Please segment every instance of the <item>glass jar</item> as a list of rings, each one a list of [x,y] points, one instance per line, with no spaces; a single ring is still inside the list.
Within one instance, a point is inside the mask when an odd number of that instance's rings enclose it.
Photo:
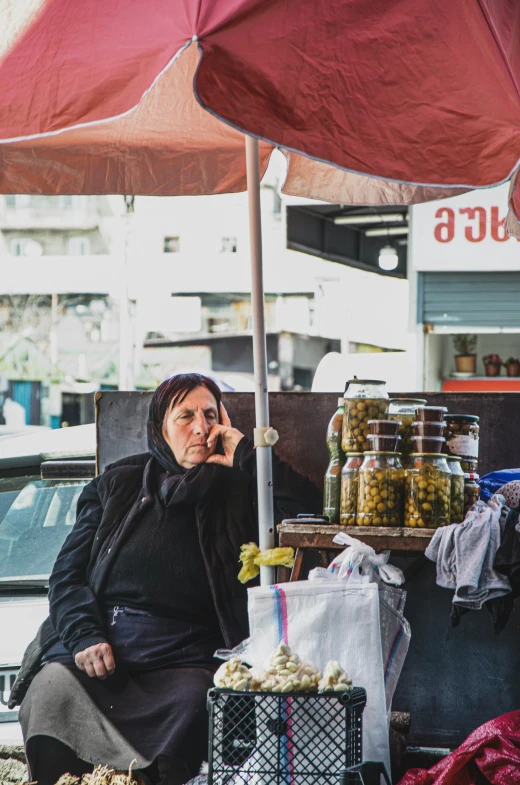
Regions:
[[[448,410],[447,407],[435,406],[419,406],[416,411],[416,421],[421,422],[444,422],[444,417]]]
[[[464,473],[478,473],[478,459],[469,459],[461,458],[461,467]]]
[[[363,453],[350,453],[346,455],[346,460],[341,473],[341,491],[340,514],[340,524],[346,526],[352,526],[356,524],[359,478],[359,469],[363,462]]]
[[[343,398],[339,398],[337,410],[331,419],[327,431],[326,442],[329,455],[329,463],[324,480],[323,509],[323,515],[327,517],[330,523],[339,523],[340,511],[341,477],[341,471],[345,460],[345,456],[341,447],[342,437],[343,407]]]
[[[464,519],[464,473],[461,467],[461,458],[454,456],[449,456],[447,462],[451,472],[451,490],[450,523],[461,523]]]
[[[447,456],[442,454],[416,453],[410,457],[410,466],[406,469],[405,488],[405,504],[404,523],[405,527],[434,528],[450,524],[451,486],[451,472],[447,462]]]
[[[391,398],[389,402],[389,407],[388,418],[392,420],[398,420],[402,422],[399,428],[399,434],[401,438],[399,445],[399,449],[403,456],[407,456],[411,454],[412,450],[412,424],[415,419],[415,412],[417,407],[426,405],[426,399],[406,398]]]
[[[461,457],[467,459],[478,459],[479,447],[479,417],[470,415],[454,415],[445,414],[446,436],[446,450],[449,454]]]
[[[479,475],[474,473],[466,473],[464,476],[464,516],[479,499],[480,495],[480,486],[478,482]]]
[[[362,526],[400,526],[402,522],[403,494],[404,490],[404,470],[401,463],[399,453],[391,452],[371,452],[365,452],[363,464],[359,470],[359,478],[358,501],[356,524]]]
[[[360,380],[355,378],[347,383],[344,395],[344,415],[343,424],[342,447],[345,453],[371,449],[367,438],[370,428],[368,424],[368,420],[387,419],[388,407],[388,395],[386,391],[386,385],[385,381],[369,380]]]

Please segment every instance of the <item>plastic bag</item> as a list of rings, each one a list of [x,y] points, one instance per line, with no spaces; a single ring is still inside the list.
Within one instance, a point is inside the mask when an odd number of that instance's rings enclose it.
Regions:
[[[281,566],[292,568],[294,564],[294,549],[290,547],[280,548],[274,548],[263,551],[262,552],[256,543],[251,542],[241,546],[240,559],[242,563],[242,567],[238,575],[238,580],[242,583],[246,583],[260,574],[260,566]]]
[[[481,499],[487,503],[493,494],[500,490],[503,486],[512,481],[520,480],[520,468],[514,469],[506,469],[490,473],[480,478],[479,483],[481,489],[480,496]]]
[[[390,712],[393,697],[409,648],[411,637],[411,631],[410,626],[403,614],[406,597],[406,590],[379,583],[379,602],[381,644],[383,659],[385,691],[388,711]]]
[[[337,579],[346,581],[350,583],[378,583],[382,581],[389,584],[400,585],[404,582],[404,574],[400,569],[388,564],[390,551],[385,551],[377,555],[372,547],[340,531],[332,540],[336,544],[349,546],[332,560],[328,568],[316,568],[309,573],[309,580],[322,580]]]

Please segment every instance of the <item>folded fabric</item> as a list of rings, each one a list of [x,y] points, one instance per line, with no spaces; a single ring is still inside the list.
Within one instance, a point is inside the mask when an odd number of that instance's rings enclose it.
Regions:
[[[520,468],[508,469],[492,472],[481,477],[479,481],[480,489],[480,498],[486,502],[495,494],[501,492],[501,488],[507,484],[520,480]]]
[[[514,510],[510,510],[507,516],[501,544],[496,554],[494,565],[494,569],[499,573],[506,576],[510,582],[512,590],[512,594],[515,598],[520,596],[520,516],[518,511]]]
[[[504,496],[506,504],[511,510],[518,511],[520,508],[520,480],[515,480],[510,482],[509,482],[498,489],[497,493],[498,493]]]
[[[496,554],[501,542],[501,534],[506,518],[503,514],[504,498],[495,494],[487,504],[480,501],[475,504],[468,513],[463,523],[455,524],[437,529],[425,553],[426,557],[437,564],[437,577],[436,582],[440,586],[454,591],[453,603],[467,609],[480,609],[484,603],[507,594],[511,591],[510,583],[506,576],[496,571],[493,566]]]
[[[514,610],[515,604],[515,599],[511,593],[503,596],[495,598],[485,603],[484,607],[491,617],[493,630],[495,634],[499,634],[507,625],[510,620]],[[471,612],[471,610],[456,604],[452,604],[452,610],[450,615],[452,628],[456,628],[459,624],[462,617]]]
[[[492,785],[518,785],[520,781],[520,711],[513,711],[490,721],[476,729],[456,750],[436,764],[430,770],[418,769],[409,770],[400,781],[398,785],[481,785],[485,783]]]

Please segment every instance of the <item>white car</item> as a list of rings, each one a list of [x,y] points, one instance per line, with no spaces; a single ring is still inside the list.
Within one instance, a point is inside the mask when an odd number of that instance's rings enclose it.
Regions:
[[[27,645],[34,637],[39,626],[48,614],[48,579],[56,557],[75,520],[77,501],[83,487],[95,473],[95,425],[88,425],[2,440],[0,451],[0,744],[22,744],[22,737],[17,710],[11,711],[7,708],[8,698]]]

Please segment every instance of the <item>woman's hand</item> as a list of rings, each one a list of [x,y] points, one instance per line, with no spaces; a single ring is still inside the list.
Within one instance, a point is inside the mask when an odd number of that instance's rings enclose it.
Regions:
[[[75,664],[81,670],[87,673],[89,677],[103,680],[112,675],[115,669],[115,663],[111,646],[107,643],[100,643],[89,647],[79,652],[75,656]]]
[[[225,455],[213,454],[206,459],[206,463],[213,463],[228,467],[232,467],[235,450],[238,444],[244,436],[238,429],[233,428],[226,410],[222,402],[220,405],[220,423],[213,426],[210,431],[208,438],[208,447],[213,450],[220,436]]]

